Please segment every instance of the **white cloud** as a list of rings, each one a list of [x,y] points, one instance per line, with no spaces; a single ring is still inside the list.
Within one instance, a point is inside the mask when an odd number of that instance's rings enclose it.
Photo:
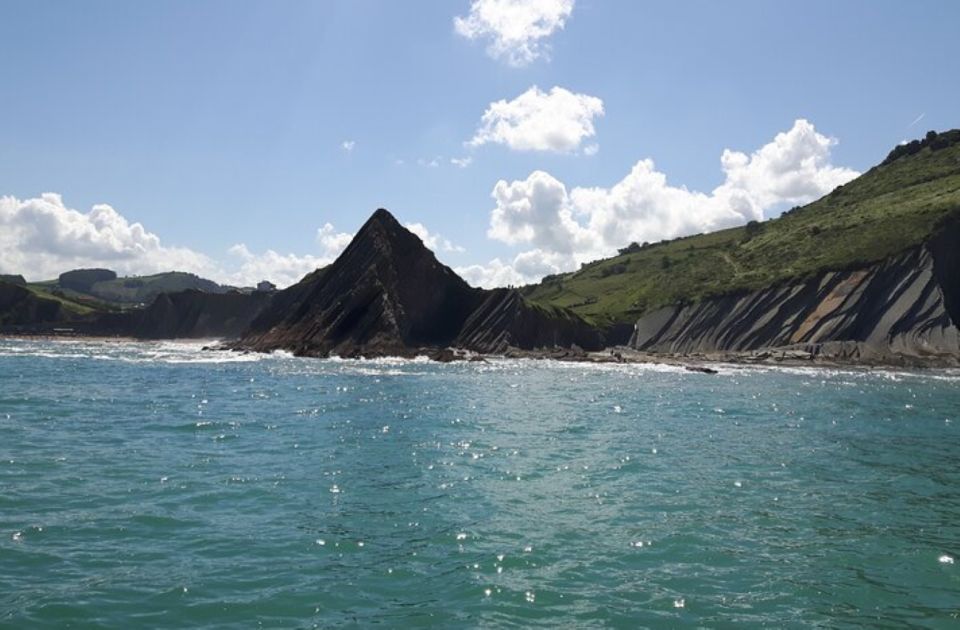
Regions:
[[[499,261],[469,271],[475,279],[508,278],[525,282],[533,281],[547,273],[572,270],[584,262],[611,255],[632,241],[654,241],[720,229],[764,218],[764,213],[781,206],[808,203],[857,176],[858,172],[830,164],[830,151],[836,140],[818,133],[810,122],[797,119],[792,128],[751,154],[725,150],[720,158],[725,181],[708,194],[668,184],[666,175],[656,170],[653,160],[645,159],[636,163],[626,177],[609,188],[568,188],[547,172],[535,171],[526,180],[498,181],[491,195],[495,201],[488,236],[512,245],[529,245],[535,248],[518,255],[510,265],[514,275]]]
[[[546,92],[541,91],[536,85],[511,101],[501,100],[491,103],[482,116],[481,123],[474,136],[467,144],[474,147],[490,143],[502,144],[519,151],[549,151],[565,153],[578,149],[584,139],[595,136],[594,118],[602,116],[604,112],[602,99],[593,96],[575,93],[557,86]],[[591,145],[590,154],[596,153],[596,145]]]
[[[592,156],[596,155],[599,151],[599,146],[595,143],[589,145],[585,147],[583,151],[585,156]]]
[[[292,285],[314,270],[332,263],[352,240],[353,234],[337,232],[332,224],[327,223],[317,230],[316,240],[320,248],[319,255],[310,255],[281,254],[271,249],[259,254],[252,253],[244,243],[233,245],[227,252],[240,260],[240,267],[221,276],[229,284],[244,286],[251,286],[260,280],[267,279],[282,287]]]
[[[21,273],[31,280],[55,278],[62,272],[73,268],[104,266],[123,273],[142,274],[161,270],[208,271],[214,267],[213,261],[206,256],[188,249],[162,245],[158,236],[148,231],[139,223],[131,223],[109,205],[99,204],[86,213],[65,207],[60,194],[46,193],[37,198],[22,200],[9,196],[0,197],[0,269],[9,273]]]
[[[188,248],[163,245],[156,234],[149,232],[139,223],[132,223],[109,205],[99,204],[86,213],[65,206],[59,194],[47,193],[37,198],[21,200],[11,196],[0,197],[0,273],[21,273],[31,281],[55,278],[64,271],[84,267],[102,267],[112,269],[122,275],[143,275],[168,271],[187,271],[228,285],[249,286],[266,278],[281,286],[292,284],[317,267],[329,264],[350,241],[351,235],[337,232],[329,223],[318,230],[319,253],[306,255],[280,254],[272,250],[257,255],[241,243],[229,248],[230,259],[225,263]]]
[[[354,140],[346,140],[341,143],[341,148],[348,153],[352,152],[355,147],[356,143]]]
[[[316,240],[322,249],[322,256],[327,259],[333,260],[344,250],[353,238],[353,234],[341,232],[337,232],[332,224],[326,222],[325,225],[317,230]]]
[[[461,158],[451,158],[450,160],[451,164],[460,168],[467,168],[472,162],[472,157],[469,156]]]
[[[518,254],[509,262],[504,262],[497,257],[485,265],[477,264],[458,267],[454,270],[472,285],[487,288],[510,286],[521,286],[535,281],[547,275],[569,270],[572,258],[568,255],[545,251],[541,249],[535,249]]]
[[[228,272],[221,271],[214,279],[224,283],[236,286],[252,286],[261,280],[269,280],[281,288],[292,285],[309,273],[332,262],[330,258],[307,255],[281,254],[271,249],[259,254],[252,253],[245,244],[241,243],[231,247],[227,252],[239,260],[239,266]]]
[[[491,214],[491,222],[488,237],[510,244],[522,244],[529,243],[547,250],[571,253],[577,248],[579,238],[590,235],[575,219],[567,190],[563,183],[544,171],[535,171],[525,180],[519,180],[509,183],[504,180],[498,181],[492,193],[496,205]]]
[[[455,17],[454,28],[457,33],[471,40],[481,38],[490,39],[486,52],[495,59],[502,60],[513,66],[522,66],[530,63],[538,58],[548,56],[549,46],[542,41],[564,26],[574,7],[574,0],[473,0],[467,17]]]
[[[492,288],[523,284],[523,279],[511,264],[505,263],[496,258],[486,265],[478,264],[454,268],[455,272],[471,285],[487,288]]]
[[[48,193],[34,199],[20,200],[10,196],[0,197],[0,273],[23,274],[30,281],[53,279],[66,270],[84,267],[100,267],[112,269],[122,275],[144,275],[169,271],[187,271],[231,286],[252,286],[265,278],[284,288],[295,283],[308,273],[333,262],[352,241],[354,234],[337,231],[331,223],[326,223],[316,231],[317,250],[306,254],[281,253],[271,249],[255,253],[243,242],[229,247],[222,261],[188,248],[165,246],[158,236],[148,231],[140,223],[132,223],[109,205],[97,205],[85,213],[66,207],[60,195]],[[432,233],[422,223],[409,223],[405,226],[419,236],[432,251],[443,253],[461,253],[465,250],[440,234]]]
[[[430,250],[434,252],[461,253],[465,251],[463,247],[456,245],[449,240],[438,234],[432,233],[421,223],[406,223],[404,226],[419,237]]]

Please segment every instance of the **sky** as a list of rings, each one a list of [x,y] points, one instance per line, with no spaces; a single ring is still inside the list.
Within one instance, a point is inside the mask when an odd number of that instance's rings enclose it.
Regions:
[[[960,56],[950,52],[960,20],[960,4],[952,0],[905,2],[874,0],[751,1],[511,0],[324,1],[168,0],[163,2],[0,0],[0,238],[0,273],[21,273],[31,280],[49,279],[70,268],[103,266],[131,275],[181,269],[237,286],[269,279],[284,287],[334,259],[374,209],[385,206],[472,285],[520,285],[613,253],[631,242],[650,242],[775,217],[785,209],[812,201],[875,165],[899,142],[960,125]]]

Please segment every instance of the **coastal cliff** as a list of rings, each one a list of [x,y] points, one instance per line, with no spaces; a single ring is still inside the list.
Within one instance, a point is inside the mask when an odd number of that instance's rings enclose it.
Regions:
[[[871,364],[952,365],[960,363],[960,176],[960,129],[941,133],[929,132],[923,140],[896,147],[879,165],[807,206],[793,208],[776,218],[716,232],[624,247],[616,257],[586,264],[576,272],[552,276],[520,291],[534,304],[568,308],[604,329],[609,344],[624,343],[650,358],[693,355],[726,360],[780,358]],[[631,334],[621,337],[615,331],[627,329]]]
[[[922,362],[954,363],[960,356],[960,331],[957,326],[960,315],[960,258],[957,251],[960,229],[954,224],[923,245],[864,268],[822,273],[805,281],[783,284],[756,291],[718,296],[693,304],[661,308],[638,319],[629,346],[650,353],[685,354],[745,353],[786,351],[792,355],[867,363]]]
[[[17,330],[22,327],[38,324],[46,324],[66,320],[67,316],[60,303],[54,300],[39,297],[19,283],[0,281],[0,328],[11,330]]]
[[[337,259],[282,292],[235,293],[211,283],[209,289],[161,293],[146,309],[99,301],[83,291],[140,290],[139,280],[156,289],[200,281],[189,274],[161,274],[144,279],[112,279],[110,270],[78,270],[62,275],[58,284],[0,281],[0,332],[44,334],[63,324],[80,334],[145,338],[214,337],[237,339],[228,347],[257,351],[288,350],[298,355],[355,357],[428,355],[442,360],[471,353],[607,360],[657,360],[680,357],[817,360],[869,364],[960,365],[960,130],[952,130],[895,148],[882,163],[813,203],[787,211],[777,218],[711,233],[625,246],[616,257],[584,264],[577,272],[553,275],[520,290],[472,288],[386,210],[376,210]],[[611,352],[587,356],[608,346]]]
[[[582,349],[595,350],[604,346],[600,332],[569,311],[533,306],[526,302],[518,291],[511,289],[498,289],[486,292],[487,296],[465,321],[453,346],[490,354],[506,352],[511,349],[529,350],[575,346]]]
[[[262,293],[243,294],[239,293],[208,293],[196,290],[188,290],[175,293],[161,293],[147,309],[126,314],[128,318],[129,335],[141,339],[204,338],[237,338],[247,329],[253,320],[269,302],[269,296]]]
[[[0,281],[0,333],[33,335],[74,334],[102,337],[129,337],[141,339],[208,338],[238,338],[270,301],[270,295],[262,293],[241,294],[237,292],[216,294],[193,290],[160,294],[148,307],[104,312],[91,309],[79,312],[71,302],[40,297],[26,288]],[[74,306],[73,311],[64,304]]]
[[[600,335],[577,315],[556,309],[542,309],[528,304],[517,292],[508,290],[489,291],[471,287],[448,267],[440,263],[417,236],[402,226],[387,210],[377,209],[334,263],[305,277],[301,282],[275,295],[272,302],[254,322],[235,348],[262,351],[285,349],[304,356],[408,356],[439,351],[451,347],[479,352],[497,352],[507,348],[570,347],[576,345],[589,349],[601,348]]]

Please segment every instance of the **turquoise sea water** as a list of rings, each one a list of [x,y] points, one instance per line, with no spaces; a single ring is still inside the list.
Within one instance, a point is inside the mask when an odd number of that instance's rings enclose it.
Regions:
[[[527,361],[440,365],[419,361],[330,361],[200,352],[200,344],[100,344],[73,342],[0,341],[0,627],[54,627],[549,627],[959,627],[960,598],[960,373],[723,368],[716,377],[656,366],[594,366]]]

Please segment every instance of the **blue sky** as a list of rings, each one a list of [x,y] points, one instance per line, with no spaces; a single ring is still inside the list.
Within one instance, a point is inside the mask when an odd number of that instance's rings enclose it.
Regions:
[[[178,267],[238,283],[271,274],[283,284],[329,259],[376,207],[387,207],[406,223],[421,224],[442,260],[484,285],[518,283],[607,254],[624,240],[655,240],[774,215],[788,205],[811,199],[878,162],[900,140],[960,125],[960,56],[948,53],[960,20],[957,2],[663,2],[543,0],[517,9],[516,0],[284,2],[212,1],[186,2],[0,2],[0,86],[0,223],[1,271],[43,277],[76,265],[101,264],[132,273]],[[747,162],[732,161],[730,174],[720,167],[724,149],[742,152]],[[505,104],[484,134],[484,113],[498,100]]]

